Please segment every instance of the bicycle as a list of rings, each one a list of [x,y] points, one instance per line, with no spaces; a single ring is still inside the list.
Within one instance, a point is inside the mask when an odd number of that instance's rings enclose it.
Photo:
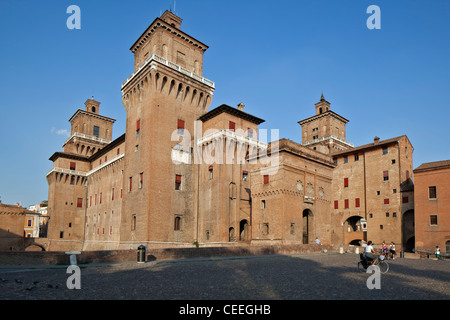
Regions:
[[[375,263],[374,265],[378,266],[379,268],[381,273],[385,273],[388,272],[389,268],[389,264],[385,261],[385,257],[384,255],[380,255],[378,259]],[[358,270],[362,272],[367,272],[367,269],[372,263],[367,260],[364,256],[364,254],[360,254],[360,260],[358,263]]]

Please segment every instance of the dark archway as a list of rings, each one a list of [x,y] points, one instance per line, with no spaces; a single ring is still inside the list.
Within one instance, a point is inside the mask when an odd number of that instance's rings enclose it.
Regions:
[[[357,239],[353,240],[348,244],[356,246],[361,246],[361,243],[362,239]]]
[[[414,252],[415,248],[415,237],[413,236],[405,241],[403,245],[403,248],[405,252]]]
[[[311,237],[312,227],[312,211],[308,209],[305,209],[303,212],[303,244],[308,244],[309,242],[309,238]]]
[[[247,220],[241,220],[240,225],[240,229],[239,240],[242,241],[248,241],[249,239],[249,225]]]
[[[402,221],[402,236],[403,250],[406,252],[413,252],[415,248],[415,236],[414,215],[414,210],[408,210],[403,214]]]
[[[25,251],[46,251],[44,246],[35,243],[30,245],[25,248]]]

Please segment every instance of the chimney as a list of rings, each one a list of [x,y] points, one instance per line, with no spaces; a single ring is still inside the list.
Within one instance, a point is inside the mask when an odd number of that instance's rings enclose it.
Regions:
[[[380,139],[380,138],[376,136],[374,139],[374,144],[375,144],[379,143]]]
[[[238,110],[243,111],[244,111],[244,108],[245,106],[242,102],[238,104]]]

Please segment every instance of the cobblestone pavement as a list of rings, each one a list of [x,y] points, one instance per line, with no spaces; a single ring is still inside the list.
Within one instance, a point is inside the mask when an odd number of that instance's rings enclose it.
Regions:
[[[284,255],[199,259],[156,262],[90,266],[81,266],[81,290],[69,290],[65,284],[70,274],[66,273],[65,267],[57,267],[42,269],[17,270],[0,268],[0,300],[20,300],[24,299],[37,300],[164,300],[302,300],[385,299],[406,300],[413,299],[448,300],[450,296],[450,260],[445,261],[405,259],[390,260],[390,272],[381,275],[381,289],[368,290],[366,283],[371,274],[362,273],[357,270],[358,254],[300,254],[296,255]]]

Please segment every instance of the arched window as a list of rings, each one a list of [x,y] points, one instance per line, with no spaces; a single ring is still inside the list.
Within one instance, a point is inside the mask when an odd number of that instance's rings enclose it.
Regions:
[[[181,229],[181,217],[177,216],[176,218],[175,216],[174,225],[174,230],[176,231],[180,231]]]

